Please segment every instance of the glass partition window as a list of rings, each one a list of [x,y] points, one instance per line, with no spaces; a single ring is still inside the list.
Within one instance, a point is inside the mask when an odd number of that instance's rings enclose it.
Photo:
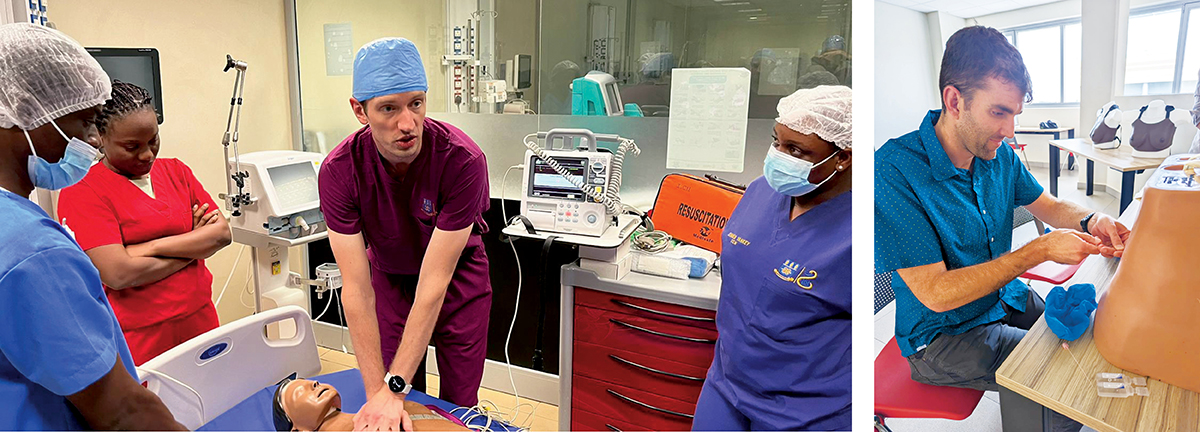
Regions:
[[[572,114],[572,81],[592,71],[605,72],[617,81],[622,102],[637,104],[644,116],[665,117],[670,115],[672,70],[676,68],[738,67],[751,70],[750,118],[774,118],[777,101],[798,89],[827,85],[851,85],[850,1],[841,0],[801,2],[781,0],[724,1],[720,0],[624,0],[620,1],[542,1],[540,51],[539,114]]]

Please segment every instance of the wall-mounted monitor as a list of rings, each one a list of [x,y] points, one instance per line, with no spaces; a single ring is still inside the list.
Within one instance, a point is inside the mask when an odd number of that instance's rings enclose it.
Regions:
[[[162,91],[159,54],[156,48],[85,48],[96,59],[111,79],[131,83],[147,89],[152,96],[159,124],[164,121]]]

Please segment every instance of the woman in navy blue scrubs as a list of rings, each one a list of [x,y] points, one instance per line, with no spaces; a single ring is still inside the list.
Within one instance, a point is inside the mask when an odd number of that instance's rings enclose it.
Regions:
[[[852,130],[851,90],[843,86],[823,86],[796,92],[780,101],[774,141],[765,161],[764,176],[751,183],[725,228],[722,261],[723,283],[717,315],[718,338],[714,359],[698,402],[692,430],[851,430],[851,200]]]

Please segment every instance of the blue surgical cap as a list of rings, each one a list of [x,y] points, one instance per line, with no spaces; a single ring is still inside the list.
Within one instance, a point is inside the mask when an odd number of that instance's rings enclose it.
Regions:
[[[415,45],[406,38],[381,38],[365,45],[358,50],[355,58],[353,76],[353,98],[361,102],[380,96],[413,91],[428,91],[428,86],[424,68],[420,55]]]

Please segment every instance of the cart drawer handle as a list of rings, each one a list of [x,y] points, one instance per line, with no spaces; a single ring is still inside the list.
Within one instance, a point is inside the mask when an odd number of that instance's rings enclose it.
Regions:
[[[633,309],[658,315],[681,319],[703,322],[715,322],[715,318],[698,317],[678,314],[661,311],[642,306],[632,304],[616,299],[610,299],[613,303]]]
[[[706,339],[689,337],[670,334],[651,330],[610,318],[610,322],[635,330],[658,336],[680,340],[700,343],[713,344],[717,343],[715,339]]]
[[[608,393],[620,399],[640,406],[646,408],[663,413],[690,419],[694,419],[694,415],[677,412],[653,406],[648,404],[620,394],[615,391],[610,389],[605,389]]]
[[[690,376],[658,370],[627,360],[615,355],[611,354],[608,356],[615,360],[623,363],[649,372],[663,375],[677,378],[701,382],[705,382],[705,378],[694,377]]]
[[[605,424],[606,428],[607,428],[612,431],[617,432],[623,432],[622,430],[610,424]]]

